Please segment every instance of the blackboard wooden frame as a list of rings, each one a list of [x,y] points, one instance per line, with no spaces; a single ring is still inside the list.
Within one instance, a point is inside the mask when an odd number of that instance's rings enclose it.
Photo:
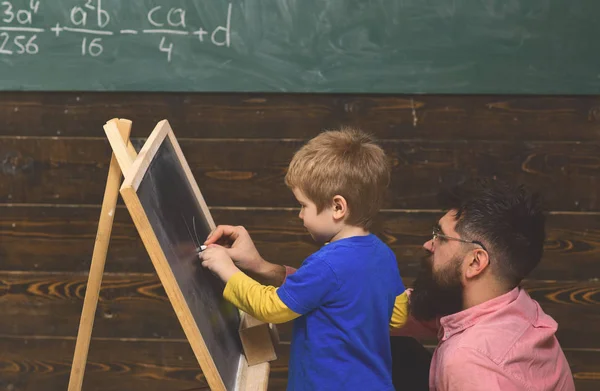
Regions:
[[[164,252],[145,212],[137,192],[144,176],[163,142],[169,140],[186,175],[189,184],[202,211],[211,229],[215,227],[213,219],[167,119],[159,122],[131,166],[123,170],[125,177],[120,192],[157,272],[159,278],[172,305],[207,381],[213,391],[233,391],[226,388],[209,351],[199,328],[180,288]],[[245,355],[240,355],[235,391],[267,391],[270,366],[268,360],[275,359],[272,336],[271,332],[259,332],[260,338],[255,337],[260,329],[272,330],[268,325],[258,322],[246,314],[242,313],[239,330]],[[125,145],[118,139],[118,133],[113,132],[114,137],[111,137],[109,129],[105,128],[118,162],[127,161]],[[251,328],[253,338],[244,337]],[[250,366],[247,362],[256,363]]]

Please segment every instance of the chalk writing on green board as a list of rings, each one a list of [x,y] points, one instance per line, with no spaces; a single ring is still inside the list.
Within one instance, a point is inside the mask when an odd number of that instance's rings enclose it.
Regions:
[[[223,16],[223,24],[215,27],[202,26],[191,29],[186,19],[187,9],[180,7],[172,7],[161,5],[155,6],[145,13],[146,21],[149,27],[140,29],[125,28],[115,30],[111,29],[111,15],[104,5],[101,0],[82,0],[80,5],[73,5],[67,13],[68,21],[62,23],[58,20],[52,28],[36,27],[33,22],[34,17],[40,10],[40,0],[29,0],[29,4],[24,7],[15,6],[12,1],[4,1],[0,4],[2,8],[2,22],[11,26],[4,25],[0,26],[0,55],[33,55],[39,52],[38,36],[42,34],[51,34],[58,39],[62,36],[74,34],[80,36],[80,56],[100,57],[105,50],[103,37],[119,35],[123,36],[150,35],[156,36],[156,49],[164,53],[166,62],[171,62],[173,52],[176,48],[175,37],[183,37],[196,40],[199,44],[211,44],[217,46],[230,47],[232,3],[228,3],[226,12]]]
[[[99,91],[389,93],[600,94],[600,54],[596,37],[600,36],[600,1],[583,0],[190,0],[0,0],[0,91]]]

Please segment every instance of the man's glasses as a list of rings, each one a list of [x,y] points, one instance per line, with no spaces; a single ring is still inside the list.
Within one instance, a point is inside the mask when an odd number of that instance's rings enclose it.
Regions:
[[[451,240],[458,241],[463,243],[474,244],[479,245],[483,250],[488,251],[486,247],[479,241],[473,240],[467,240],[460,238],[452,237],[442,234],[441,231],[440,227],[434,225],[433,230],[433,239],[434,243],[437,238],[438,238],[446,240]]]

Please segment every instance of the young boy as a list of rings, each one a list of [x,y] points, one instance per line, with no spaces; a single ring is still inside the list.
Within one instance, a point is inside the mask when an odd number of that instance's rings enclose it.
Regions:
[[[226,249],[213,244],[201,253],[202,265],[208,268],[226,282],[224,297],[240,309],[265,322],[282,323],[295,319],[294,324],[289,367],[288,390],[329,390],[392,391],[391,360],[389,329],[395,302],[399,298],[392,325],[397,328],[406,321],[406,303],[403,285],[394,255],[390,248],[368,230],[379,210],[390,178],[390,169],[384,151],[368,136],[357,130],[343,129],[322,133],[311,140],[295,154],[290,164],[285,180],[301,206],[300,217],[309,233],[318,244],[327,244],[306,259],[295,273],[288,275],[281,287],[263,286],[246,275],[235,266]]]

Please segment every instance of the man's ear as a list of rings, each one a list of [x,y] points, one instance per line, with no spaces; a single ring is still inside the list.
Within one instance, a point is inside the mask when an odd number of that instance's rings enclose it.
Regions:
[[[489,265],[489,255],[485,250],[481,249],[477,249],[467,254],[466,269],[465,274],[466,278],[474,278],[481,274]]]
[[[341,220],[343,219],[349,214],[347,202],[343,196],[339,195],[335,195],[333,198],[333,203],[332,208],[333,212],[333,216],[335,220]]]

